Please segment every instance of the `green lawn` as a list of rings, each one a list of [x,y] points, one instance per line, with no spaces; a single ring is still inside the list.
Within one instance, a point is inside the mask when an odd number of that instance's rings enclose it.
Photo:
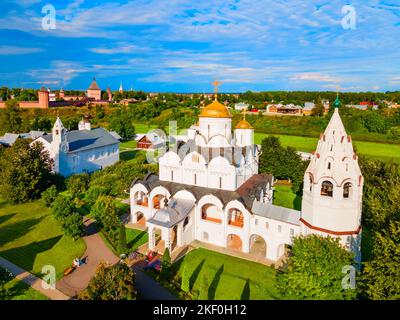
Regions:
[[[137,141],[135,140],[131,140],[127,141],[120,143],[120,149],[133,149],[137,147]]]
[[[65,269],[70,266],[74,258],[82,255],[87,247],[82,239],[75,241],[70,237],[64,235],[60,226],[53,216],[50,210],[44,204],[41,200],[29,203],[16,205],[11,205],[0,199],[0,255],[26,270],[40,276],[42,267],[46,265],[53,265],[56,269],[57,275],[57,279],[61,278]]]
[[[396,144],[389,144],[372,142],[358,141],[353,141],[353,143],[356,148],[358,154],[367,157],[367,158],[385,161],[387,162],[393,159],[396,162],[400,162],[400,145]],[[261,144],[262,140],[267,136],[272,135],[280,138],[280,140],[283,146],[290,146],[294,147],[297,151],[310,152],[315,151],[318,142],[317,138],[297,136],[284,135],[268,134],[264,133],[256,132],[254,138],[256,144]]]
[[[127,245],[128,245],[129,252],[133,252],[134,251],[147,242],[148,242],[148,233],[145,231],[138,230],[129,228],[126,228]]]
[[[222,300],[222,299],[235,300],[241,299],[260,300],[279,299],[281,298],[275,286],[275,275],[276,271],[272,268],[261,264],[237,258],[200,248],[190,252],[174,266],[182,277],[182,281],[193,290],[199,290],[199,299],[203,299]]]
[[[273,204],[279,206],[283,207],[297,210],[301,210],[301,197],[297,195],[292,191],[291,186],[283,185],[275,185],[274,188],[274,193]]]
[[[158,127],[155,125],[149,125],[141,123],[134,123],[135,131],[137,133],[141,134],[145,134],[149,132],[150,130],[155,129]]]

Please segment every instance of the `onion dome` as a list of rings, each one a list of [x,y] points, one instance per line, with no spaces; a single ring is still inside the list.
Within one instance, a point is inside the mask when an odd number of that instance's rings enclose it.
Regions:
[[[254,129],[248,121],[244,119],[243,119],[236,125],[235,129]]]
[[[215,99],[212,103],[203,108],[199,116],[199,117],[210,118],[232,118],[232,116],[229,111],[227,107],[216,100]]]
[[[341,102],[339,98],[339,94],[338,93],[335,102],[334,100],[333,107],[335,108],[339,108],[341,106]]]

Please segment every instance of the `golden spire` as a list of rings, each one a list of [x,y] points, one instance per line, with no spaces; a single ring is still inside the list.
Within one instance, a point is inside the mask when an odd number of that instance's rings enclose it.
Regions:
[[[219,87],[221,84],[222,83],[217,80],[215,80],[212,84],[214,87],[215,100],[217,100],[218,91]]]

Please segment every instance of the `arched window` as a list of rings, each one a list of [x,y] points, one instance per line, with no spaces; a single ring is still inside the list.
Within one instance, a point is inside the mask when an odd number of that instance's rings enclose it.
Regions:
[[[194,185],[198,184],[197,183],[197,174],[194,174]]]
[[[222,189],[222,177],[220,177],[219,180],[219,188]]]
[[[321,195],[323,196],[327,196],[332,197],[333,195],[333,185],[332,183],[328,181],[324,181],[321,186]]]
[[[328,170],[332,169],[331,168],[331,162],[328,162]]]
[[[343,198],[350,198],[350,196],[352,185],[350,182],[348,182],[344,184],[343,193]]]
[[[174,179],[174,172],[175,171],[171,170],[171,180],[173,183]]]

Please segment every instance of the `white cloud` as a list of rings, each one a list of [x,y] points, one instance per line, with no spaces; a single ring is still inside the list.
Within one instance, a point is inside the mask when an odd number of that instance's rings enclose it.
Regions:
[[[0,46],[0,55],[23,55],[41,52],[44,50],[41,48],[32,48],[28,47],[8,46]]]
[[[318,73],[300,73],[302,74],[297,74],[292,77],[291,80],[298,81],[307,81],[326,82],[334,82],[336,83],[340,81],[338,78],[327,75],[322,74]]]

